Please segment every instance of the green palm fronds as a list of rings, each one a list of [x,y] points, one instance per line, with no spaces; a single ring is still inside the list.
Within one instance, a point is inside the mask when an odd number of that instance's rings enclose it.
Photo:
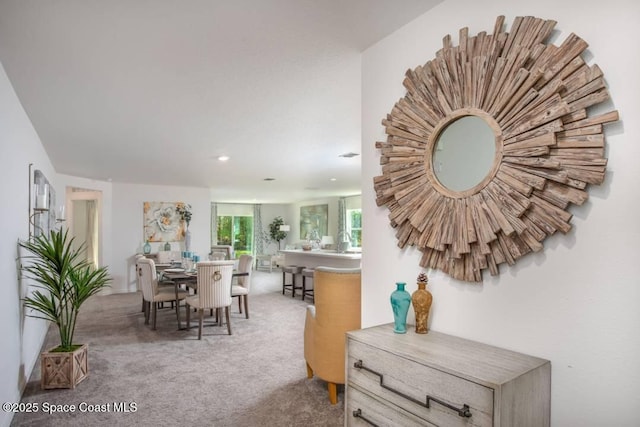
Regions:
[[[72,245],[74,238],[69,238],[67,230],[63,231],[52,230],[48,236],[40,235],[29,241],[19,243],[31,254],[26,257],[28,261],[22,268],[26,273],[27,277],[33,280],[37,289],[30,295],[24,298],[24,306],[32,311],[27,310],[27,316],[44,319],[55,323],[58,328],[61,342],[60,348],[65,351],[71,349],[76,322],[80,307],[88,298],[107,286],[111,280],[105,267],[95,269],[92,264],[82,257],[83,245],[76,249]]]

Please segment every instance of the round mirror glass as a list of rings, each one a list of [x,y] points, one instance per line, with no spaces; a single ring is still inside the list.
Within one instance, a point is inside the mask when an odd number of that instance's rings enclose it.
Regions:
[[[487,122],[479,116],[464,116],[452,122],[442,131],[437,140],[433,157],[433,170],[439,182],[445,187],[454,191],[463,191],[468,190],[481,183],[491,170],[494,162],[496,148],[495,143],[495,134]]]

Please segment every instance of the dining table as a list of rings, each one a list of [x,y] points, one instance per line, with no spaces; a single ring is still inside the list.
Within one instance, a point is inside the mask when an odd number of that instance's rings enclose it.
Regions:
[[[177,287],[180,284],[184,284],[188,286],[197,283],[197,270],[188,271],[182,268],[166,268],[158,271],[161,275],[161,280],[166,281],[170,281],[175,282]],[[232,277],[248,276],[250,274],[247,272],[243,272],[233,271]]]

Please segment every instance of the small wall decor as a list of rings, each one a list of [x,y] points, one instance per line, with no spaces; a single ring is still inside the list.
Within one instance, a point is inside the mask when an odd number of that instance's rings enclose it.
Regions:
[[[180,241],[184,240],[185,232],[185,224],[180,215],[177,209],[180,202],[143,202],[143,209],[144,240],[151,242],[165,242]]]
[[[403,84],[408,91],[382,122],[388,135],[387,141],[375,143],[381,152],[382,175],[374,178],[377,206],[387,206],[391,225],[395,228],[399,247],[415,246],[423,253],[419,266],[439,269],[460,280],[480,282],[485,268],[493,275],[499,274],[499,265],[506,262],[510,265],[529,252],[542,250],[544,239],[558,231],[569,232],[572,215],[567,209],[571,203],[580,205],[588,199],[587,185],[603,183],[606,168],[604,124],[619,120],[617,110],[592,116],[588,109],[609,99],[602,70],[596,65],[587,65],[581,55],[589,45],[577,35],[571,34],[558,47],[547,42],[557,22],[528,16],[515,18],[510,32],[503,31],[504,16],[498,16],[492,36],[482,32],[470,38],[467,27],[459,31],[459,46],[453,46],[450,35],[443,38],[443,47],[432,61],[407,72]],[[470,117],[481,118],[488,128],[490,154],[486,168],[475,181],[450,187],[442,181],[440,151],[450,145],[439,140],[453,126]],[[471,150],[478,137],[467,137],[457,141],[465,151]]]
[[[328,228],[328,204],[319,205],[305,206],[300,207],[300,239],[306,239],[317,231],[318,239],[327,234]]]
[[[56,195],[54,189],[41,170],[36,169],[33,173],[33,188],[29,188],[33,193],[29,195],[32,199],[30,202],[30,226],[33,226],[32,236],[36,237],[40,235],[48,235],[50,231],[55,228],[56,222]],[[31,176],[31,163],[29,166],[29,173]]]

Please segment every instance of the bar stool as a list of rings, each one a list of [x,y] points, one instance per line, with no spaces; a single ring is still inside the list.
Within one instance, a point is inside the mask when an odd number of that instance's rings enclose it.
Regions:
[[[283,286],[282,290],[283,296],[286,289],[291,289],[292,293],[292,297],[295,297],[295,289],[301,289],[301,287],[296,287],[296,276],[301,273],[304,268],[304,266],[289,265],[282,268],[283,282]],[[286,277],[287,273],[291,275],[291,283],[286,283]]]
[[[313,283],[314,273],[314,268],[304,268],[302,271],[302,295],[301,299],[304,300],[306,296],[310,296],[314,302],[314,289],[312,284],[309,289],[308,286],[307,279],[311,279],[312,283]]]

